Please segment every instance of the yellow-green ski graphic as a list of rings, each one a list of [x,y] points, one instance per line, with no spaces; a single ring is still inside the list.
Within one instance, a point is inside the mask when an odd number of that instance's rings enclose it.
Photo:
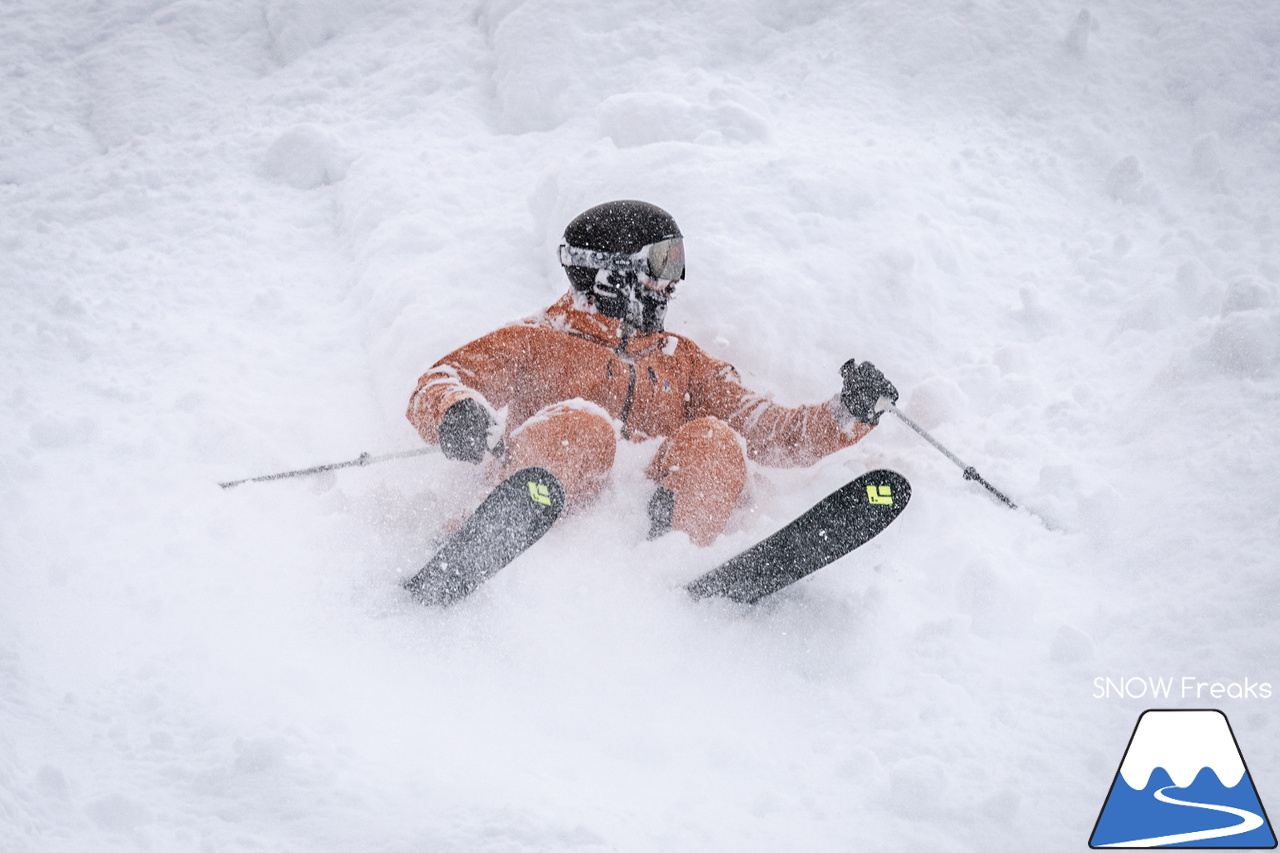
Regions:
[[[894,504],[892,489],[890,485],[866,485],[866,491],[869,503],[876,505],[890,505]]]

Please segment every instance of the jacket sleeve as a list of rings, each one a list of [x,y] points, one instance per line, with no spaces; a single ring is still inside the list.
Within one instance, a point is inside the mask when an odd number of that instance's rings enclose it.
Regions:
[[[711,415],[728,423],[745,441],[749,458],[771,467],[801,467],[810,465],[827,455],[854,444],[871,430],[871,426],[854,420],[839,402],[838,395],[828,402],[796,407],[783,406],[744,387],[733,365],[715,359],[695,347],[691,371],[689,419]]]
[[[407,416],[422,438],[429,443],[439,443],[439,427],[446,411],[454,404],[466,398],[476,399],[497,421],[497,411],[508,405],[519,387],[518,381],[528,356],[527,327],[513,326],[497,330],[466,345],[445,356],[420,378],[410,400]]]

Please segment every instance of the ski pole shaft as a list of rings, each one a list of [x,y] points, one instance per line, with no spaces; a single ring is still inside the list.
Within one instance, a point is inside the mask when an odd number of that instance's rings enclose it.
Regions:
[[[966,480],[972,480],[980,484],[999,500],[1010,508],[1016,509],[1017,505],[982,477],[978,473],[974,467],[966,464],[940,443],[921,427],[903,413],[890,401],[882,396],[876,405],[878,410],[891,412],[961,469]]]
[[[342,462],[320,465],[308,468],[271,474],[219,483],[220,488],[226,489],[248,482],[259,482],[304,476],[350,467],[368,465],[396,459],[421,455],[437,451],[436,447],[428,446],[422,448],[377,456],[373,456],[366,452],[361,453],[356,459]]]

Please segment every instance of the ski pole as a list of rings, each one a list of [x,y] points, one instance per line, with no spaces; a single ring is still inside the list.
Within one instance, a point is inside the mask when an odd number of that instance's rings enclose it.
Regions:
[[[247,482],[259,482],[310,475],[355,466],[364,466],[391,460],[421,455],[438,451],[434,445],[421,448],[376,456],[363,451],[356,459],[342,462],[320,465],[304,469],[283,472],[219,483],[220,488],[226,489]]]
[[[973,466],[967,465],[934,438],[921,427],[903,413],[887,397],[881,397],[878,401],[876,406],[877,410],[891,412],[932,445],[963,471],[964,479],[976,481],[985,488],[1000,501],[1012,509],[1016,509],[1017,505],[982,477]]]

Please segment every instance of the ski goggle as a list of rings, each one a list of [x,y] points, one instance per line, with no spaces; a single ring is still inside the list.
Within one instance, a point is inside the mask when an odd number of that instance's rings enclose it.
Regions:
[[[561,266],[583,267],[621,272],[635,272],[655,281],[659,280],[674,281],[683,279],[685,270],[685,258],[682,238],[678,237],[664,240],[642,247],[638,252],[628,255],[581,248],[563,244],[559,248]]]

